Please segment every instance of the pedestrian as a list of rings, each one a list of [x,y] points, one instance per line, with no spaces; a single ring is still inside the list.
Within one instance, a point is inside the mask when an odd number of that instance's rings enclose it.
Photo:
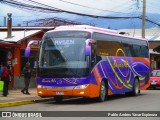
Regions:
[[[30,82],[31,75],[31,71],[30,64],[31,63],[27,62],[25,67],[23,68],[24,80],[25,87],[20,91],[24,94],[30,95],[29,91],[28,90]]]
[[[11,67],[12,66],[8,65],[6,66],[9,72],[9,82],[11,82],[12,76],[13,75],[12,72]]]
[[[0,63],[1,68],[0,72],[1,70],[0,74],[1,80],[4,81],[3,93],[3,97],[4,95],[6,97],[8,94],[8,89],[10,78],[10,74],[8,68],[3,64],[5,63],[1,63],[1,65]]]

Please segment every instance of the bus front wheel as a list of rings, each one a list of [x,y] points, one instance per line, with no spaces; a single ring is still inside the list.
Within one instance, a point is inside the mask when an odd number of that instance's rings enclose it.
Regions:
[[[107,90],[106,85],[104,81],[102,81],[100,87],[100,91],[98,99],[99,102],[101,102],[105,101],[107,94]]]

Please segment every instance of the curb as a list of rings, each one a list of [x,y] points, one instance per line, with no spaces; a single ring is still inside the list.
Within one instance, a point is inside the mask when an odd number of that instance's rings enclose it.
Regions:
[[[45,102],[53,100],[53,98],[46,98],[48,99],[44,99],[30,100],[17,101],[13,102],[1,103],[0,104],[0,108],[8,107],[17,106],[29,104],[40,103],[41,102]]]

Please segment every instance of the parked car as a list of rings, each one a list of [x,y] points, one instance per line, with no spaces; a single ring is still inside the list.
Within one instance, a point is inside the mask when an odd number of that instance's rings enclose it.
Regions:
[[[160,70],[153,70],[150,77],[150,88],[152,88],[157,89],[155,88],[159,86],[160,88]]]

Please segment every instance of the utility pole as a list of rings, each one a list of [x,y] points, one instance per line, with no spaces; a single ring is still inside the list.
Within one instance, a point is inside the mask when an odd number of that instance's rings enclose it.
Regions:
[[[145,38],[145,25],[146,11],[146,0],[143,0],[143,4],[142,17],[142,38]]]

